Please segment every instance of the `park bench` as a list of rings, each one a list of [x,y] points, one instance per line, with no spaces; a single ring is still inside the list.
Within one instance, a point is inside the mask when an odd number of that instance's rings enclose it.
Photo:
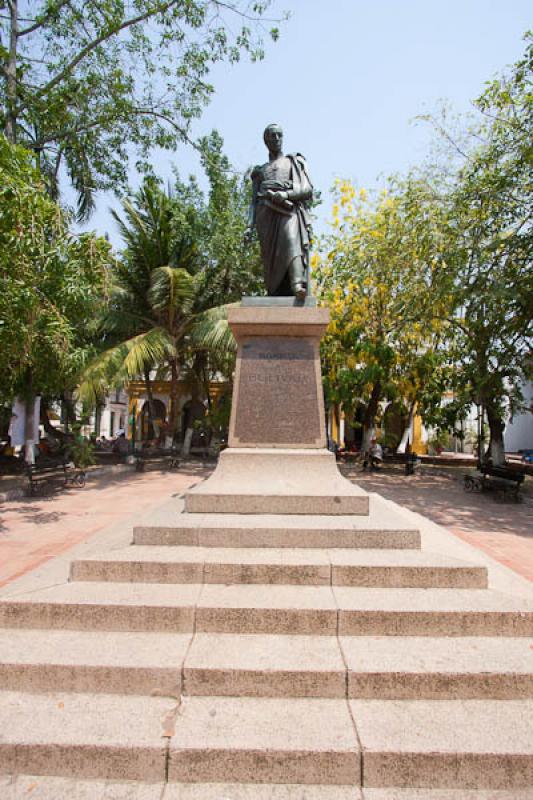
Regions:
[[[390,463],[403,464],[405,467],[405,475],[414,475],[416,469],[421,463],[416,453],[409,452],[407,453],[397,453],[388,451],[390,452],[384,452],[384,463]]]
[[[84,470],[76,467],[71,461],[64,460],[60,462],[52,460],[48,460],[40,459],[37,463],[26,465],[26,473],[29,485],[29,492],[31,496],[35,495],[42,489],[48,485],[61,484],[64,486],[71,486],[80,488],[84,486],[86,481],[86,474]]]
[[[533,464],[533,449],[526,449],[528,450],[523,450],[519,451],[521,455],[521,459],[523,463],[529,464]]]
[[[165,466],[170,470],[179,468],[179,455],[176,448],[150,448],[141,451],[135,454],[136,458],[135,468],[139,472],[144,472],[147,464],[153,464],[161,466]]]
[[[478,475],[465,475],[463,479],[464,490],[468,492],[474,492],[495,491],[495,499],[504,502],[511,500],[515,502],[522,502],[522,496],[520,491],[521,485],[526,477],[524,472],[508,465],[501,465],[495,466],[478,462]]]

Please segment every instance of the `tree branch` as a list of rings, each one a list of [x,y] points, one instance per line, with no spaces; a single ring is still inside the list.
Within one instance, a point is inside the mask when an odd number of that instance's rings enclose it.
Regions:
[[[117,35],[127,29],[146,20],[163,13],[168,10],[173,6],[178,4],[181,0],[169,0],[154,8],[125,21],[104,33],[102,33],[91,42],[84,47],[61,71],[44,86],[33,95],[32,102],[45,95],[49,92],[69,75],[81,61],[101,44]],[[27,107],[27,103],[24,103],[16,109],[17,115]]]
[[[55,15],[59,13],[64,6],[69,4],[71,0],[62,0],[55,8],[52,13],[47,15],[41,19],[37,19],[34,24],[18,32],[18,37],[24,36],[33,32],[46,25]],[[25,22],[29,20],[24,19]]]
[[[232,4],[226,2],[222,2],[222,0],[211,0],[214,5],[219,8],[224,8],[234,13],[244,19],[254,22],[278,22],[282,21],[278,18],[271,18],[260,16],[248,14],[243,11],[241,11]]]

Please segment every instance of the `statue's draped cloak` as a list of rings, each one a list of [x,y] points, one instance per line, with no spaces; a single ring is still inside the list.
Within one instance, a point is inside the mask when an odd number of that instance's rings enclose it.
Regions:
[[[312,185],[309,177],[305,160],[300,154],[283,156],[254,169],[252,173],[253,191],[252,212],[259,238],[263,263],[265,284],[269,295],[275,295],[288,272],[291,261],[301,256],[307,273],[309,264],[310,236],[310,216],[304,204],[312,195]],[[261,196],[267,189],[289,191],[291,195],[290,209],[277,206]]]

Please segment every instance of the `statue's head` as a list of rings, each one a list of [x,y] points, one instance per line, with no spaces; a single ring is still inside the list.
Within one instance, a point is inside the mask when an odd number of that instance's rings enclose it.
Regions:
[[[279,124],[270,124],[265,128],[263,136],[266,145],[270,152],[279,153],[281,152],[283,140],[283,130]]]

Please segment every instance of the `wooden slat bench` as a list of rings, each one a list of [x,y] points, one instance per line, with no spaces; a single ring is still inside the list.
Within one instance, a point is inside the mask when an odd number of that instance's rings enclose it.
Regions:
[[[136,471],[140,472],[144,472],[147,464],[153,464],[162,466],[166,466],[170,470],[179,468],[179,456],[178,451],[174,448],[167,449],[161,448],[151,448],[146,450],[136,453]]]
[[[86,480],[86,472],[82,469],[77,467],[70,461],[64,461],[60,462],[49,460],[41,460],[33,464],[26,464],[26,473],[29,485],[29,492],[32,497],[48,485],[56,485],[71,486],[79,488],[84,487]]]

